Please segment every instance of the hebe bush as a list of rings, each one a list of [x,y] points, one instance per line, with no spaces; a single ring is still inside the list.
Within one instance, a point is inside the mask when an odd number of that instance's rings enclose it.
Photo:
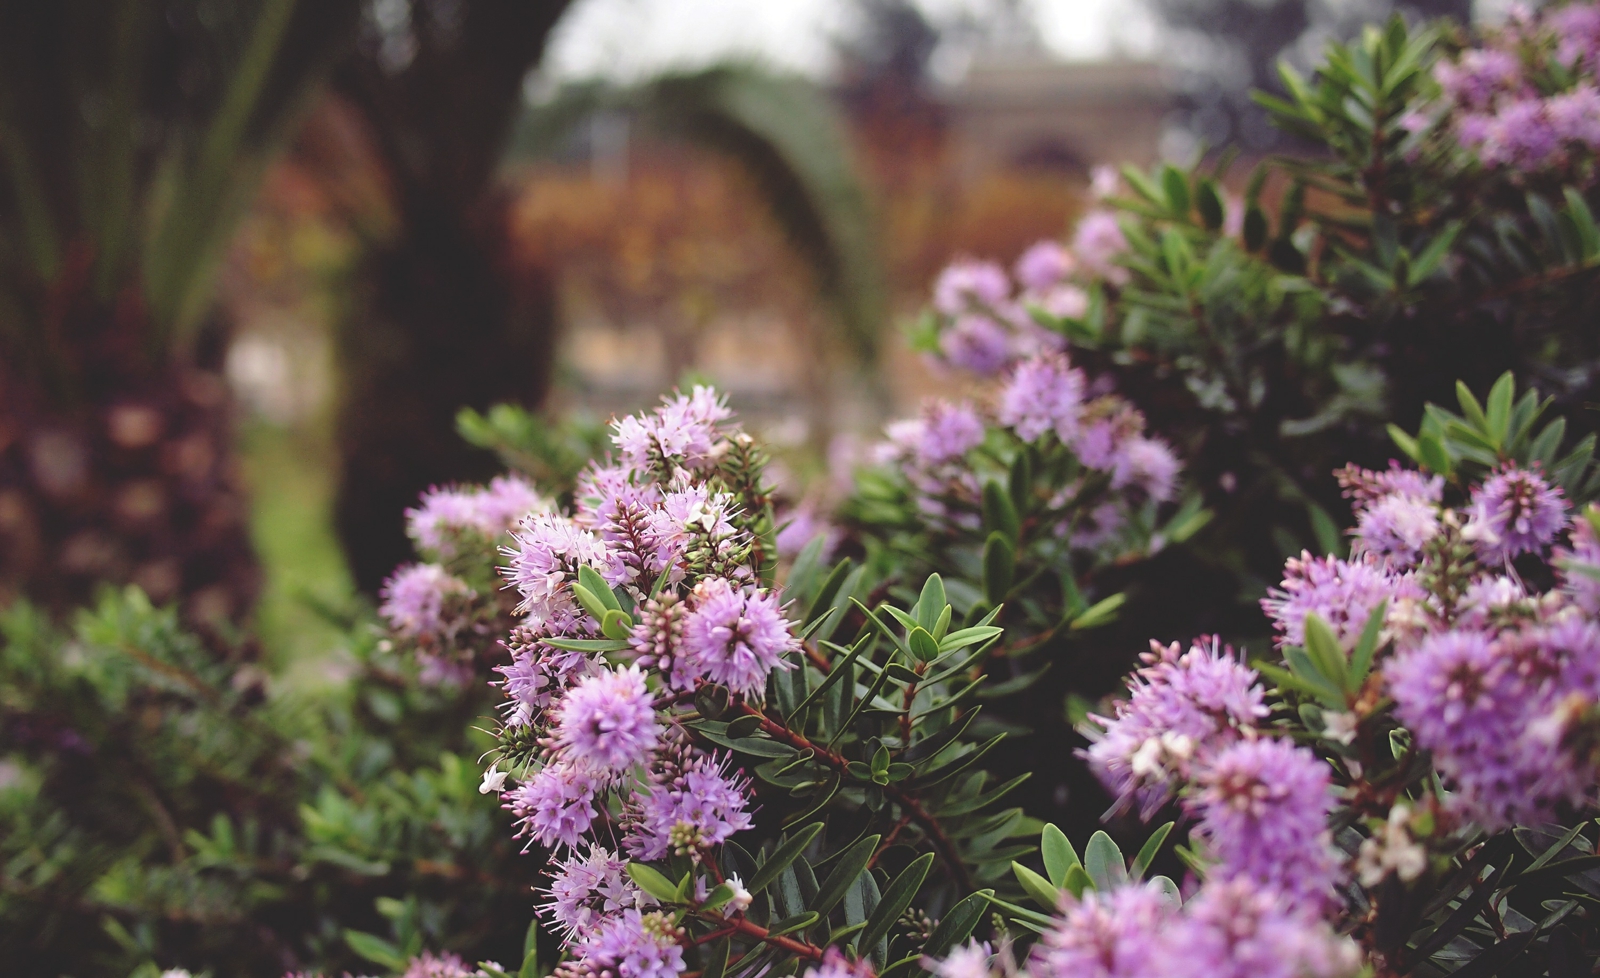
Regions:
[[[1514,18],[1475,47],[1450,30],[1372,29],[1267,107],[1314,152],[1262,165],[1234,197],[1222,167],[1099,176],[1104,201],[1066,244],[1042,243],[1013,269],[963,259],[942,276],[915,340],[946,367],[994,377],[982,395],[895,424],[829,527],[785,508],[765,477],[765,455],[711,389],[684,391],[609,430],[545,428],[511,410],[464,418],[468,433],[522,471],[483,486],[436,489],[409,515],[421,562],[395,572],[379,610],[387,631],[351,619],[355,674],[347,695],[299,712],[260,695],[247,670],[219,665],[138,596],[111,598],[67,640],[23,608],[5,618],[8,763],[1,911],[16,958],[49,947],[41,973],[179,965],[221,973],[373,967],[410,976],[916,976],[1279,976],[1589,974],[1600,957],[1595,812],[1600,735],[1600,482],[1583,405],[1594,373],[1592,314],[1600,8],[1577,4]],[[1022,776],[995,778],[1024,723],[1037,727],[1029,750],[1077,755],[1107,789],[1114,839],[1044,822]],[[1125,689],[1081,717],[1082,741],[1016,704],[1054,665],[1104,653],[1133,628],[1158,632]],[[66,926],[105,936],[69,950],[44,935]],[[81,740],[128,761],[86,769]]]

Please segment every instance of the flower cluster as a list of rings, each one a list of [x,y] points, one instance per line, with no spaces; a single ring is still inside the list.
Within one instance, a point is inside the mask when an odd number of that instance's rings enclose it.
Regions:
[[[1457,59],[1439,63],[1434,71],[1452,115],[1453,131],[1458,141],[1487,165],[1520,171],[1565,169],[1577,153],[1600,150],[1600,89],[1596,83],[1600,65],[1600,5],[1576,2],[1536,17],[1519,7],[1505,27],[1490,34],[1488,45],[1463,51]]]
[[[1076,228],[1070,248],[1054,240],[1039,241],[1018,258],[1010,275],[998,263],[962,258],[943,269],[933,288],[933,331],[926,344],[936,362],[982,375],[997,375],[1021,359],[1067,348],[1064,336],[1048,323],[1085,318],[1091,307],[1091,283],[1125,284],[1129,273],[1115,262],[1128,246],[1114,212],[1099,208],[1084,215]]]
[[[1111,716],[1091,716],[1093,743],[1084,755],[1123,806],[1136,801],[1147,819],[1176,794],[1185,812],[1196,821],[1194,837],[1214,862],[1208,880],[1242,879],[1271,890],[1285,903],[1315,909],[1327,903],[1342,872],[1325,823],[1334,803],[1326,765],[1309,750],[1273,735],[1263,724],[1267,709],[1258,675],[1214,639],[1181,652],[1177,643],[1165,648],[1155,643],[1131,682],[1132,696],[1118,703]]]
[[[917,509],[930,526],[969,531],[979,527],[984,462],[1001,463],[1033,448],[1048,464],[1061,455],[1063,478],[1051,484],[1040,523],[1073,549],[1092,550],[1117,539],[1130,515],[1148,504],[1169,501],[1176,493],[1180,464],[1174,452],[1164,441],[1146,434],[1144,416],[1126,400],[1095,385],[1060,352],[1044,352],[1010,366],[989,403],[927,401],[919,417],[890,423],[876,460],[895,466],[913,493]]]
[[[665,978],[685,967],[676,927],[626,873],[626,857],[647,861],[685,855],[697,863],[751,822],[749,782],[727,757],[701,751],[679,724],[694,694],[712,686],[723,695],[761,701],[771,673],[793,667],[785,658],[799,647],[775,593],[761,582],[773,535],[757,457],[749,439],[729,423],[730,412],[716,393],[704,387],[668,399],[654,412],[617,421],[613,428],[614,457],[595,461],[578,479],[573,512],[535,511],[513,528],[503,551],[505,577],[520,599],[499,683],[506,697],[499,755],[482,788],[498,793],[518,823],[519,835],[559,854],[539,912],[565,936],[572,957],[557,970],[564,975]]]

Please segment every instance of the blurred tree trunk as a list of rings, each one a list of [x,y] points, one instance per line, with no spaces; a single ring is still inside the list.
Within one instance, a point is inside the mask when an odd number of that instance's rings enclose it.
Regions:
[[[244,0],[234,3],[57,0],[47,3],[0,1],[0,604],[20,594],[63,613],[105,583],[141,585],[156,601],[179,600],[195,625],[237,622],[252,608],[259,577],[233,450],[230,394],[217,373],[226,333],[210,302],[216,270],[263,171],[319,81],[354,36],[359,0]]]
[[[523,80],[542,55],[551,30],[569,0],[412,0],[405,22],[367,20],[358,52],[336,72],[335,88],[360,110],[390,188],[395,230],[368,249],[340,345],[343,390],[336,429],[342,464],[335,520],[356,583],[371,592],[411,552],[403,531],[403,512],[430,485],[489,476],[494,460],[466,445],[455,433],[454,416],[464,405],[482,409],[500,400],[538,407],[548,389],[555,311],[552,287],[544,270],[519,265],[509,243],[510,197],[493,182],[498,162],[522,100]]]

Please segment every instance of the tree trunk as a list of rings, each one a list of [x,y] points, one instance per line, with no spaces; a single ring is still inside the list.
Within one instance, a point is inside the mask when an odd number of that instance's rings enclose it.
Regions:
[[[129,292],[111,309],[88,298],[89,289],[75,287],[70,274],[43,306],[48,320],[39,334],[74,348],[71,371],[52,375],[20,371],[0,361],[0,604],[21,595],[60,615],[90,600],[101,585],[136,584],[156,602],[179,601],[187,621],[204,630],[239,622],[254,604],[260,581],[232,439],[232,399],[221,377],[203,363],[170,360],[147,351],[148,328],[140,302]]]
[[[413,557],[404,533],[404,513],[429,486],[456,480],[485,480],[499,468],[491,455],[466,444],[455,431],[454,417],[463,406],[483,409],[502,400],[537,408],[549,384],[555,311],[551,282],[543,269],[518,264],[507,242],[508,199],[497,194],[466,220],[438,202],[415,202],[403,212],[408,225],[391,245],[381,246],[368,257],[355,312],[340,337],[343,386],[337,433],[342,475],[336,509],[337,528],[355,580],[362,589],[374,592],[395,566]]]

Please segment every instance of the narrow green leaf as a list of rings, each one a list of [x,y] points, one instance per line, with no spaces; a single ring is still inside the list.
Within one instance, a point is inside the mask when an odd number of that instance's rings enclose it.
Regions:
[[[948,604],[941,576],[936,573],[928,577],[921,592],[916,608],[916,618],[919,625],[930,633],[934,631],[939,618]]]
[[[1190,208],[1190,197],[1188,183],[1183,173],[1170,164],[1166,164],[1162,170],[1162,186],[1167,206],[1173,215],[1182,218],[1186,218]]]
[[[1313,612],[1306,615],[1304,622],[1305,648],[1317,670],[1335,689],[1350,690],[1349,665],[1345,652],[1332,630],[1320,616]]]
[[[1080,898],[1085,890],[1094,888],[1094,883],[1083,866],[1077,865],[1069,869],[1062,887],[1069,892],[1076,898]]]
[[[1060,897],[1060,891],[1051,881],[1018,862],[1012,861],[1011,866],[1013,874],[1027,895],[1036,903],[1049,912],[1055,912],[1058,908]]]
[[[1387,599],[1383,599],[1369,616],[1351,657],[1349,672],[1351,691],[1359,690],[1364,683],[1373,662],[1381,634],[1387,611]]]
[[[788,867],[823,829],[823,822],[813,822],[798,831],[788,839],[780,844],[759,868],[746,886],[751,893],[758,893],[772,883],[782,871]]]
[[[858,877],[864,872],[882,836],[874,834],[862,838],[841,853],[827,876],[820,885],[817,894],[810,907],[825,916],[857,882]]]
[[[1487,399],[1486,421],[1487,425],[1485,432],[1497,449],[1504,446],[1508,439],[1512,403],[1515,386],[1511,371],[1505,371],[1493,386]]]
[[[706,951],[705,964],[701,972],[701,978],[723,978],[726,971],[731,945],[731,940],[725,939],[716,942]]]
[[[1172,830],[1175,822],[1169,821],[1156,829],[1142,847],[1134,859],[1130,872],[1130,878],[1135,882],[1142,880],[1145,874]]]
[[[630,638],[633,626],[633,620],[628,614],[619,609],[613,608],[606,610],[602,619],[601,627],[602,633],[612,640],[624,641]]]
[[[988,908],[993,891],[986,889],[969,894],[944,914],[923,949],[924,954],[934,958],[947,953],[954,947],[967,939],[980,921]]]
[[[904,869],[886,889],[877,907],[868,919],[857,944],[859,948],[872,949],[887,935],[890,927],[911,903],[926,877],[935,858],[933,853],[924,853]]]
[[[1014,547],[1018,541],[1020,533],[1020,518],[1010,496],[998,481],[990,480],[983,485],[982,496],[983,526],[987,531],[1001,533]]]
[[[603,619],[607,610],[611,610],[597,594],[581,584],[576,582],[571,585],[574,596],[585,611],[595,619]],[[605,593],[610,594],[608,588]]]
[[[641,889],[662,902],[669,903],[675,902],[678,897],[678,887],[659,871],[645,864],[637,862],[630,862],[627,867],[628,874]]]
[[[1120,592],[1103,599],[1090,607],[1072,621],[1069,627],[1072,630],[1086,630],[1107,624],[1115,620],[1118,612],[1126,600],[1126,594]]]
[[[403,971],[407,965],[407,957],[397,945],[369,933],[347,929],[342,933],[349,947],[364,959],[383,966],[395,972]]]
[[[984,594],[991,604],[1000,604],[1009,593],[1013,581],[1015,556],[1013,546],[1002,533],[997,531],[989,533],[982,556]]]

